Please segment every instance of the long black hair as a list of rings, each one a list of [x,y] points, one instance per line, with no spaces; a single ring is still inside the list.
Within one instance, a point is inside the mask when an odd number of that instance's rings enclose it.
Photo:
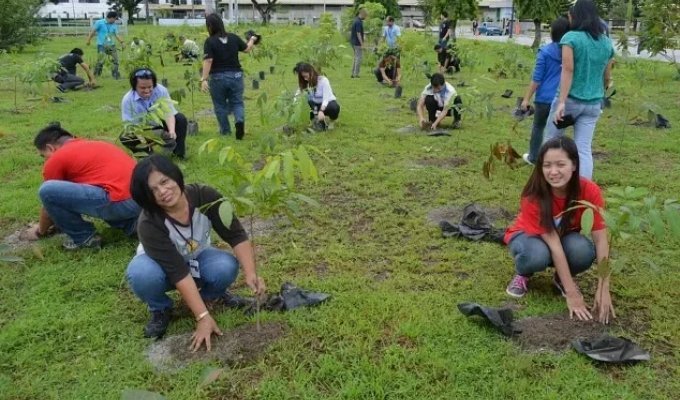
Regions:
[[[226,37],[227,36],[222,18],[216,13],[211,13],[206,18],[206,25],[208,32],[210,36]]]
[[[165,156],[155,154],[147,157],[137,163],[132,173],[130,188],[133,200],[144,210],[152,214],[162,214],[163,210],[157,204],[152,190],[149,186],[148,181],[149,175],[154,171],[159,172],[176,182],[183,193],[184,191],[184,178],[180,168]]]
[[[540,206],[540,225],[549,232],[555,228],[554,224],[552,204],[553,204],[553,195],[551,187],[544,177],[543,166],[545,156],[548,150],[557,149],[563,150],[574,165],[575,169],[570,180],[568,181],[566,189],[566,208],[574,206],[580,195],[579,155],[576,145],[571,138],[564,136],[560,136],[549,140],[542,145],[532,174],[529,179],[522,192],[522,198],[526,197],[538,202]],[[574,210],[564,212],[557,230],[558,234],[562,235],[568,231],[571,220],[574,216]]]
[[[314,88],[317,86],[320,73],[309,63],[299,63],[296,65],[298,77],[298,82],[300,90],[303,90],[309,88]],[[303,71],[304,72],[309,74],[309,80],[305,80],[302,76]]]
[[[605,33],[598,13],[597,7],[593,0],[577,0],[575,4],[569,9],[569,15],[571,18],[570,26],[571,30],[575,30],[587,32],[593,39],[598,40],[601,35]]]

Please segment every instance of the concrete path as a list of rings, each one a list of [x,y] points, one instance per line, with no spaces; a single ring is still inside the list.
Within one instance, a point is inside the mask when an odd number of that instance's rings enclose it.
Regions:
[[[648,51],[643,50],[640,54],[636,54],[637,46],[637,39],[629,39],[629,56],[637,58],[670,62],[674,60],[680,64],[680,49],[671,50],[667,50],[667,54],[659,54],[655,56],[651,56]],[[501,42],[508,42],[509,36],[473,36],[469,28],[461,28],[456,30],[457,37],[468,39],[474,39]],[[514,35],[513,40],[517,43],[522,45],[529,46],[533,43],[534,35],[519,34],[521,35]],[[549,33],[544,33],[542,36],[542,43],[548,43],[550,40]],[[617,52],[620,56],[622,53],[620,48],[617,48]],[[616,42],[616,38],[612,39]]]

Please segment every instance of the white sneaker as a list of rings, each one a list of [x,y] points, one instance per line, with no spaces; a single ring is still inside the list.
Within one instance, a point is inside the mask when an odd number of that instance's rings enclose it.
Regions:
[[[525,153],[522,155],[522,159],[528,164],[533,166],[535,164],[529,160],[529,153]]]

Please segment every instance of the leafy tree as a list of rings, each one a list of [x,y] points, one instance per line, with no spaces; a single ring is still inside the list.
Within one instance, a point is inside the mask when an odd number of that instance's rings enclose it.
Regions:
[[[25,45],[36,42],[40,37],[40,33],[35,24],[35,15],[44,2],[43,0],[3,0],[2,5],[3,11],[0,15],[0,50],[10,50],[15,48],[22,49]]]
[[[368,2],[378,3],[382,5],[385,9],[386,16],[391,16],[397,18],[401,17],[401,12],[397,0],[354,0],[354,8],[355,12],[359,10],[360,6]]]
[[[262,20],[262,24],[265,25],[271,20],[271,14],[275,11],[277,4],[277,0],[266,0],[266,4],[262,2],[260,3],[256,0],[251,0],[251,2],[261,16]]]
[[[515,0],[515,5],[517,9],[519,18],[524,19],[532,19],[535,27],[535,36],[531,47],[535,49],[539,47],[541,43],[541,24],[544,22],[550,22],[559,16],[565,14],[568,9],[570,3],[566,0]]]
[[[640,39],[640,49],[648,50],[653,55],[662,53],[666,53],[666,49],[671,49],[678,48],[680,33],[680,5],[677,0],[645,0],[642,8],[643,22],[642,36]],[[680,78],[680,61],[673,56],[666,55],[675,65],[678,71],[678,78]]]
[[[457,21],[461,19],[471,19],[476,18],[478,10],[478,0],[419,0],[419,6],[423,11],[427,21],[434,21],[444,10],[448,13],[451,24],[451,29],[453,34],[453,38],[455,41],[455,30],[457,25]]]
[[[144,0],[107,0],[107,5],[109,5],[111,11],[116,11],[121,15],[123,10],[127,11],[128,17],[128,24],[134,24],[133,15],[137,13],[141,10],[138,6]]]

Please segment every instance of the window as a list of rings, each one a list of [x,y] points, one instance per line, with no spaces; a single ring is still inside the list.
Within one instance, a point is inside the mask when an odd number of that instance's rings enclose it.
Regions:
[[[196,5],[202,5],[203,1],[201,0],[193,0],[193,4]]]
[[[79,0],[79,3],[96,3],[96,4],[100,3],[100,0]]]

